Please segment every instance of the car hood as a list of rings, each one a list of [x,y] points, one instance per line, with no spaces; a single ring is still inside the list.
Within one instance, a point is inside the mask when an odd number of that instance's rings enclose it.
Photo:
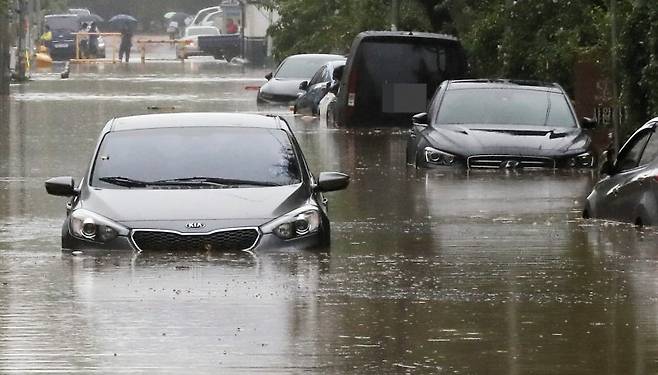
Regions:
[[[571,128],[507,125],[465,125],[442,125],[429,129],[427,136],[428,141],[437,148],[463,156],[480,155],[486,154],[494,155],[555,156],[573,152],[581,152],[587,149],[591,142],[589,136],[580,128]]]
[[[299,88],[300,83],[305,79],[285,79],[273,78],[263,85],[260,90],[262,94],[266,94],[278,96],[286,96],[295,99],[299,93],[303,92]]]
[[[258,226],[301,206],[309,199],[308,189],[302,184],[273,187],[217,189],[103,189],[89,188],[81,197],[81,207],[96,213],[132,228],[144,228],[189,231],[184,225],[191,222],[200,222],[204,224],[204,231],[231,227]]]

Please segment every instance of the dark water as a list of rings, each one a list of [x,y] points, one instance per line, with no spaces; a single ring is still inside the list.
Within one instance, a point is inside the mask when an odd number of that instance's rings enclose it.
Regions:
[[[658,230],[580,219],[580,210],[594,178],[590,173],[506,173],[502,172],[450,173],[417,170],[404,166],[405,131],[335,130],[308,118],[292,118],[286,108],[272,109],[290,120],[314,171],[341,170],[353,176],[348,190],[331,194],[332,244],[329,254],[297,251],[259,253],[254,256],[173,254],[61,254],[59,243],[65,200],[46,195],[42,182],[51,176],[72,175],[78,180],[87,165],[98,133],[110,117],[153,112],[149,107],[180,111],[258,111],[252,86],[262,85],[265,71],[251,71],[204,58],[185,63],[73,66],[70,80],[59,79],[60,66],[36,74],[30,84],[12,87],[12,97],[0,109],[0,373],[190,373],[449,374],[654,374],[658,372]]]

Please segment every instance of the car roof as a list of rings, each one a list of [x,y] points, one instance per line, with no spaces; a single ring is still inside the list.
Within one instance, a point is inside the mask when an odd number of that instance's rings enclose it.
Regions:
[[[45,15],[44,18],[51,18],[55,17],[60,18],[60,17],[71,18],[79,18],[79,15],[71,13],[66,13],[62,14],[53,14]]]
[[[365,31],[360,33],[355,37],[355,41],[360,41],[364,39],[391,38],[407,38],[411,39],[416,38],[423,38],[440,39],[444,40],[457,42],[458,38],[452,35],[444,34],[422,32],[408,31]]]
[[[346,59],[345,57],[340,55],[334,54],[297,54],[295,55],[291,55],[287,57],[286,56],[286,60],[291,59],[322,59],[331,58],[337,60]]]
[[[109,122],[110,126],[108,132],[165,128],[208,127],[260,128],[269,129],[283,129],[287,128],[287,124],[279,119],[279,117],[253,114],[229,113],[200,112],[188,112],[180,113],[150,114],[116,118]]]
[[[478,89],[476,88],[489,89],[493,88],[500,89],[520,89],[563,93],[564,91],[560,85],[555,83],[531,80],[498,79],[497,79],[466,79],[462,80],[452,80],[448,81],[447,89],[451,90],[464,89]]]

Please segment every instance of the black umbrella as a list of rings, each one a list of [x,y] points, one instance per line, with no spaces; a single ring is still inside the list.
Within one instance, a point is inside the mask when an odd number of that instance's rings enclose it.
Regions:
[[[85,15],[79,15],[80,24],[81,23],[88,23],[94,22],[98,24],[99,23],[104,22],[104,20],[101,16],[91,13],[93,14]]]
[[[130,28],[134,28],[138,23],[137,19],[129,15],[124,14],[120,14],[112,17],[108,22],[112,27],[119,29]]]

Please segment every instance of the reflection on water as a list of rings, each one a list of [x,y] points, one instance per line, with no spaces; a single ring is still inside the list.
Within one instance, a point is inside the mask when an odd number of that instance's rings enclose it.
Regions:
[[[341,170],[353,176],[349,190],[328,194],[332,228],[331,253],[293,251],[252,254],[62,253],[58,245],[66,200],[45,195],[43,180],[56,175],[73,175],[78,182],[89,161],[99,131],[111,117],[153,112],[149,106],[184,111],[257,111],[254,87],[265,73],[207,60],[185,63],[73,66],[70,80],[58,79],[59,67],[37,73],[32,83],[12,88],[14,96],[0,105],[0,373],[58,372],[209,373],[505,373],[645,374],[658,371],[657,282],[657,230],[579,219],[582,202],[594,181],[591,173],[569,172],[461,172],[417,170],[404,165],[406,134],[400,131],[326,129],[315,120],[287,115],[314,171]],[[288,114],[286,107],[259,111]]]

